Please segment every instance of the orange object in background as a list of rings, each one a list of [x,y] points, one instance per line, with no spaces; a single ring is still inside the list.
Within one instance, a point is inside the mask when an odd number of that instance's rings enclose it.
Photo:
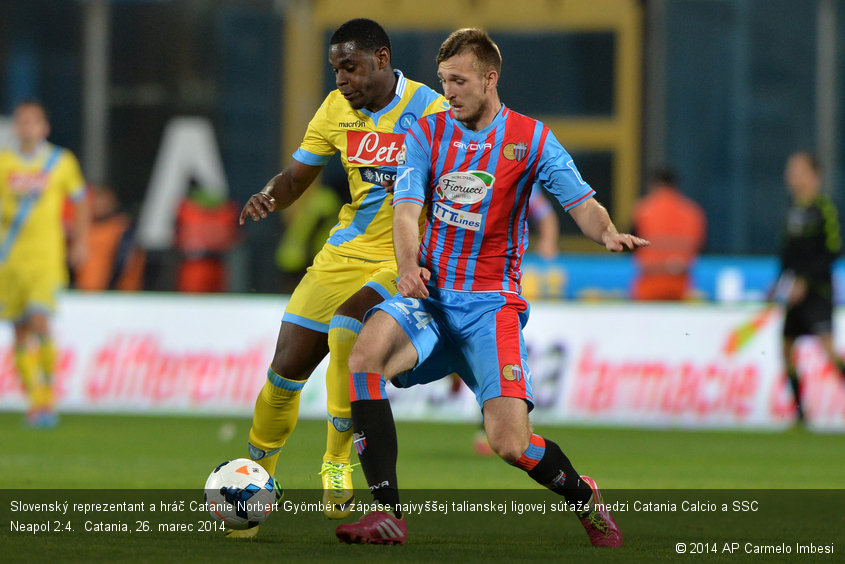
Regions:
[[[177,247],[182,257],[177,278],[177,290],[184,292],[221,292],[225,290],[227,276],[224,259],[226,253],[237,243],[237,221],[239,210],[236,204],[215,198],[200,190],[194,190],[181,204],[177,217]]]
[[[115,290],[137,291],[142,289],[145,254],[134,245],[134,232],[131,217],[121,209],[115,193],[106,186],[95,185],[89,187],[88,196],[91,205],[92,219],[88,234],[88,255],[85,261],[74,269],[74,287],[84,291]]]
[[[636,250],[634,257],[638,267],[638,273],[632,292],[634,298],[640,300],[681,300],[687,297],[691,267],[704,245],[706,234],[706,217],[700,206],[677,190],[674,175],[667,171],[659,171],[653,177],[648,195],[638,202],[634,211],[634,224],[637,235],[651,241],[650,245]]]

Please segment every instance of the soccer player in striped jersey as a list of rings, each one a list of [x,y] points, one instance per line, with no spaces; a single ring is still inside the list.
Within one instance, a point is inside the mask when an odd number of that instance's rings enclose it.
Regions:
[[[530,375],[522,329],[528,318],[528,304],[520,295],[520,263],[527,243],[526,217],[532,185],[537,181],[568,211],[584,234],[610,251],[632,250],[649,242],[617,231],[603,206],[596,202],[592,188],[582,180],[570,157],[545,124],[512,111],[500,103],[496,88],[501,65],[499,49],[483,29],[461,29],[445,40],[437,57],[438,73],[451,110],[420,119],[405,136],[404,164],[398,167],[394,193],[394,246],[399,268],[398,295],[375,307],[368,317],[349,358],[354,438],[363,469],[376,501],[394,511],[372,511],[356,523],[340,525],[335,532],[342,541],[356,543],[404,544],[408,529],[400,512],[396,470],[397,444],[391,408],[384,392],[386,379],[404,387],[425,382],[406,372],[430,358],[453,362],[482,407],[485,427],[492,449],[503,459],[564,498],[576,511],[594,546],[621,546],[621,533],[604,504],[594,480],[577,472],[556,442],[532,433],[528,414],[533,405]],[[426,226],[421,244],[418,240],[417,220],[427,204]]]
[[[340,519],[349,513],[353,497],[350,460],[352,437],[348,387],[348,356],[367,309],[396,293],[397,272],[391,237],[392,217],[391,199],[382,183],[392,182],[406,131],[418,118],[447,108],[445,99],[425,85],[408,79],[392,68],[390,39],[382,27],[371,19],[353,19],[340,26],[330,39],[329,61],[335,73],[337,89],[330,92],[310,122],[303,141],[286,168],[249,199],[240,216],[241,225],[250,216],[255,222],[291,204],[306,190],[334,154],[339,152],[348,177],[351,201],[339,211],[339,221],[290,298],[282,320],[274,356],[265,383],[257,399],[249,439],[249,455],[273,475],[281,449],[292,432],[298,418],[300,392],[314,369],[329,352],[330,359],[326,377],[328,422],[326,450],[321,469],[327,517]],[[254,536],[255,528],[231,536]]]
[[[10,320],[14,325],[14,357],[16,368],[29,396],[28,424],[37,427],[51,427],[57,423],[52,386],[57,354],[50,330],[50,317],[56,308],[56,293],[68,283],[67,262],[74,266],[84,261],[88,251],[89,210],[85,195],[85,183],[76,157],[67,149],[49,143],[50,126],[45,107],[37,100],[25,100],[16,105],[13,115],[13,125],[19,146],[0,151],[0,318]],[[70,246],[68,251],[62,220],[63,205],[68,197],[74,203],[74,210]]]

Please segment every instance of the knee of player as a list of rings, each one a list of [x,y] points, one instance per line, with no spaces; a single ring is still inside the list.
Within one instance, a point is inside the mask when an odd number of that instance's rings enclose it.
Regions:
[[[276,351],[270,366],[274,373],[287,379],[297,381],[307,380],[310,375],[310,371],[303,370],[302,368],[297,368],[295,364],[291,362],[289,356]]]
[[[352,347],[349,358],[349,370],[354,373],[373,372],[381,373],[382,371],[376,365],[376,359],[371,350],[365,346],[361,346],[359,342]]]
[[[513,463],[520,459],[520,458],[527,448],[527,440],[512,433],[501,433],[499,434],[488,435],[488,440],[491,447],[496,454],[505,461],[509,463]]]

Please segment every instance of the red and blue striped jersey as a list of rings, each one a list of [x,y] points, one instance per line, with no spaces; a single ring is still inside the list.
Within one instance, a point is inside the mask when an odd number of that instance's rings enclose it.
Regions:
[[[444,290],[520,292],[521,261],[528,243],[527,214],[532,185],[539,182],[567,211],[593,196],[595,192],[580,176],[571,157],[543,123],[512,111],[503,106],[490,125],[475,133],[453,118],[451,110],[422,118],[411,127],[405,139],[405,164],[398,167],[393,203],[414,202],[421,206],[428,204],[426,225],[420,248],[420,264],[432,271],[432,282]]]

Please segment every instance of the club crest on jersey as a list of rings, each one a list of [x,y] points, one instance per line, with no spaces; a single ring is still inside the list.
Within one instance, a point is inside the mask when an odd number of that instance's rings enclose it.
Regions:
[[[509,364],[502,367],[502,376],[505,380],[513,382],[514,381],[518,382],[522,380],[522,369],[520,365],[513,364]]]
[[[450,200],[460,204],[468,204],[482,201],[493,184],[495,177],[484,171],[460,171],[447,173],[439,178],[436,188],[437,195],[441,198]]]
[[[351,164],[385,166],[398,166],[397,158],[404,141],[404,134],[394,133],[354,131],[347,131],[347,161]]]
[[[417,118],[413,113],[408,112],[402,115],[399,120],[399,125],[403,130],[407,130],[416,122]]]
[[[504,146],[502,150],[502,154],[506,159],[514,161],[520,161],[526,157],[528,150],[527,144],[522,142],[518,143],[509,143]]]

